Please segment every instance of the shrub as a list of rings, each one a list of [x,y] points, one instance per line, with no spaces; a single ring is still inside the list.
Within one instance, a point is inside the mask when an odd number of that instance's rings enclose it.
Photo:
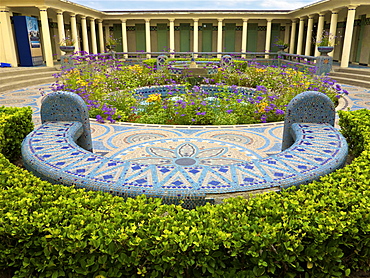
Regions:
[[[19,108],[11,107],[0,107],[0,152],[7,158],[12,161],[17,160],[20,156],[20,145],[24,137],[33,130],[32,115],[32,111],[30,107]]]
[[[148,199],[143,196],[127,200],[99,192],[89,192],[42,181],[28,172],[14,166],[0,153],[0,259],[0,269],[12,269],[15,277],[110,277],[338,277],[348,276],[354,269],[368,271],[370,267],[370,193],[369,189],[370,173],[369,162],[370,156],[369,111],[340,112],[343,132],[359,156],[349,165],[297,190],[290,189],[279,193],[262,194],[250,199],[232,198],[220,205],[206,205],[193,210],[187,210],[175,205],[161,205],[160,199]]]

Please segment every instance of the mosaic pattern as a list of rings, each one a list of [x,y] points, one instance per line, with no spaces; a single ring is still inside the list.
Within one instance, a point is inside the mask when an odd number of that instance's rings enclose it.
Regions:
[[[295,142],[289,149],[267,158],[246,162],[246,160],[227,157],[229,146],[209,147],[213,142],[209,139],[166,139],[166,134],[158,134],[152,144],[136,147],[147,152],[144,157],[127,159],[124,156],[131,152],[136,152],[134,148],[128,149],[119,159],[112,157],[104,157],[90,152],[86,138],[86,129],[89,121],[87,117],[87,107],[77,95],[66,92],[56,92],[47,96],[43,102],[41,109],[42,125],[26,137],[22,145],[22,154],[25,167],[39,176],[52,182],[73,185],[90,190],[101,190],[112,194],[126,197],[144,194],[153,197],[162,197],[166,203],[176,203],[180,200],[185,200],[185,207],[191,207],[215,201],[206,194],[221,194],[273,188],[283,188],[311,181],[342,166],[346,159],[348,148],[345,140],[338,131],[329,124],[294,123],[298,120],[319,121],[324,118],[328,122],[333,121],[327,111],[327,101],[322,93],[306,92],[294,98],[288,107],[284,135],[288,129]],[[227,140],[246,142],[242,137],[223,133],[220,137]],[[126,137],[128,142],[138,142],[143,141],[138,135]],[[207,148],[200,148],[191,141],[199,143],[205,140]],[[316,109],[318,116],[313,118],[312,112],[317,106],[323,110]],[[181,143],[174,148],[168,140]],[[153,140],[152,133],[148,133],[149,139]],[[165,146],[158,145],[157,138]],[[301,116],[295,114],[299,109]],[[310,109],[309,114],[305,109]]]
[[[79,138],[77,143],[83,148],[89,151],[92,151],[92,141],[90,127],[89,114],[88,109],[84,101],[77,94],[70,92],[63,91],[59,91],[47,95],[43,100],[41,108],[41,119],[42,123],[53,121],[77,121],[82,123],[83,129],[83,134]]]
[[[27,136],[22,146],[22,154],[26,168],[43,178],[55,183],[61,183],[91,190],[101,190],[112,194],[126,197],[144,194],[153,197],[162,197],[166,203],[176,203],[180,200],[185,200],[187,208],[213,201],[207,198],[207,194],[219,194],[277,187],[283,188],[311,181],[340,167],[344,164],[348,148],[345,140],[336,129],[326,124],[292,124],[292,131],[297,139],[295,144],[285,151],[269,157],[249,162],[219,159],[226,152],[226,148],[221,148],[199,150],[191,143],[180,144],[176,149],[152,147],[147,149],[154,159],[128,161],[97,155],[79,147],[75,142],[83,132],[83,125],[79,122],[49,122],[44,124]]]
[[[285,117],[284,122],[284,131],[283,136],[282,151],[288,148],[294,143],[294,139],[293,135],[290,131],[292,124],[301,122],[308,123],[327,123],[334,126],[335,116],[335,110],[333,102],[331,101],[329,97],[319,92],[313,91],[308,91],[300,94],[293,98],[288,105],[286,109]]]

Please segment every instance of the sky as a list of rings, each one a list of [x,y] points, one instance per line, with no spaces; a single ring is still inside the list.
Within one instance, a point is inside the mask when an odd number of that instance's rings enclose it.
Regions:
[[[224,0],[220,1],[214,0],[202,0],[198,1],[188,0],[152,0],[148,1],[144,0],[107,0],[103,1],[91,0],[71,0],[72,2],[86,6],[101,11],[110,11],[108,10],[120,11],[167,10],[293,10],[319,1],[317,0],[300,0],[296,1],[292,0]]]

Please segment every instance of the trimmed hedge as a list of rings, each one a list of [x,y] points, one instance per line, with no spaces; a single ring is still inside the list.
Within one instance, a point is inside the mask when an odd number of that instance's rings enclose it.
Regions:
[[[370,137],[368,124],[370,116],[369,111],[340,112],[343,131],[351,146],[357,148],[358,157],[348,166],[322,178],[321,181],[301,186],[300,190],[289,190],[278,193],[261,194],[249,200],[239,198],[231,199],[220,205],[207,205],[190,211],[174,205],[161,205],[160,200],[141,197],[126,200],[98,192],[89,192],[41,181],[26,171],[16,167],[0,154],[0,257],[0,269],[13,268],[15,277],[96,277],[196,277],[340,277],[347,276],[354,270],[368,271],[370,267],[370,166]]]
[[[6,107],[2,106],[4,107],[0,107],[0,153],[4,154],[6,158],[10,159],[12,161],[20,157],[20,147],[21,143],[25,136],[33,130],[32,115],[32,109],[29,107],[20,108],[10,107]]]

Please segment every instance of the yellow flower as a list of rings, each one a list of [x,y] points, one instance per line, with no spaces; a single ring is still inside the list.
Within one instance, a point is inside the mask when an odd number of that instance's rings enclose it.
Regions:
[[[143,69],[143,67],[139,65],[131,65],[133,66],[128,66],[129,69],[134,72],[139,74],[142,73]]]
[[[256,68],[256,72],[258,73],[262,73],[266,71],[266,69]]]
[[[260,103],[257,104],[258,110],[258,112],[261,113],[265,112],[265,109],[268,105],[268,103],[264,102]]]
[[[153,94],[149,95],[146,101],[149,102],[153,102],[162,100],[161,99],[161,94],[157,93],[159,94]]]

